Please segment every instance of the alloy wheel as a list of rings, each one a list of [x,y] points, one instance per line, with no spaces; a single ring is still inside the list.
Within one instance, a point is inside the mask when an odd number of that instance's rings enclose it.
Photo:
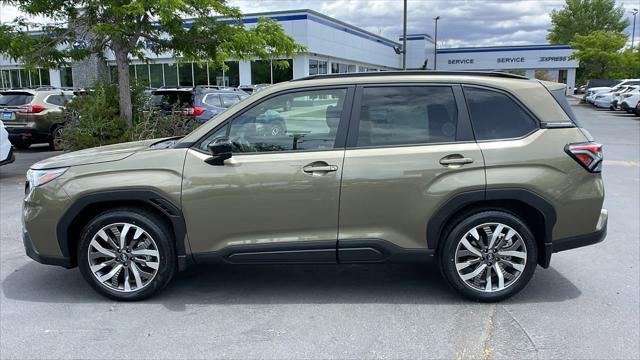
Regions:
[[[53,146],[53,150],[58,151],[63,150],[63,138],[62,140],[63,134],[63,128],[61,127],[57,127],[54,131],[52,136],[53,136],[52,142]]]
[[[486,292],[494,292],[504,290],[516,282],[526,267],[527,255],[527,248],[520,234],[508,225],[500,223],[485,223],[475,227],[467,232],[460,240],[457,246],[455,256],[455,264],[458,275],[467,286],[475,290]]]
[[[91,272],[96,279],[104,286],[115,291],[126,292],[138,291],[150,284],[158,272],[160,256],[158,248],[153,238],[143,229],[136,225],[128,223],[115,223],[106,226],[99,230],[93,237],[88,246],[88,261]]]

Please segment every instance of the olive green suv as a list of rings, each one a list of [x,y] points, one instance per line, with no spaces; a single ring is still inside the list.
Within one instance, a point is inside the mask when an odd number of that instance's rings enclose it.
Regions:
[[[600,242],[606,235],[607,211],[603,209],[602,148],[578,122],[564,96],[565,85],[497,73],[382,72],[378,73],[315,76],[274,85],[233,106],[184,138],[160,139],[108,146],[64,154],[35,164],[28,170],[23,215],[26,254],[41,263],[79,268],[90,285],[105,296],[121,300],[143,299],[165,287],[176,273],[192,263],[267,264],[299,263],[335,264],[436,261],[451,286],[465,296],[478,301],[497,301],[515,294],[528,283],[537,265],[548,268],[552,253]],[[267,130],[272,122],[285,122],[286,131],[275,133]]]
[[[64,105],[74,97],[74,92],[56,88],[46,87],[31,89],[16,89],[0,91],[0,118],[4,123],[9,134],[9,139],[16,148],[24,149],[35,143],[48,143],[52,150],[62,150],[62,135],[64,123]]]

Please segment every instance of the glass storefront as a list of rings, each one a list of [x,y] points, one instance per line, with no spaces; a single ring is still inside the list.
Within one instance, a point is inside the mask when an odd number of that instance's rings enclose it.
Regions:
[[[288,67],[285,68],[277,65],[276,61],[283,61],[281,60],[274,60],[272,68],[271,60],[257,60],[251,62],[251,78],[253,84],[265,84],[282,82],[291,80],[293,77],[293,61],[290,59],[285,59],[288,63]],[[271,79],[271,71],[273,71],[273,79]]]
[[[163,64],[164,74],[164,82],[166,87],[174,86],[172,87],[178,86],[177,67],[178,66],[174,63],[175,64]]]
[[[328,68],[328,62],[326,61],[318,60],[314,59],[310,59],[309,62],[309,75],[326,74],[327,74]]]
[[[183,63],[178,65],[179,67],[179,85],[182,87],[192,87],[194,83],[193,84],[193,80],[192,63]]]
[[[14,69],[0,70],[0,88],[10,88],[33,87],[31,88],[50,85],[49,70],[37,68],[32,70],[20,69]]]
[[[331,66],[331,73],[351,73],[356,72],[356,65],[351,64],[337,63],[332,63]]]

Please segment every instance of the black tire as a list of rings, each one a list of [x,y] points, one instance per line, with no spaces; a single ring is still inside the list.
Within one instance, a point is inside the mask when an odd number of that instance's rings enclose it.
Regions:
[[[447,232],[443,233],[444,241],[440,249],[440,262],[442,273],[450,285],[462,295],[474,301],[487,302],[497,302],[513,296],[524,288],[531,278],[537,265],[537,248],[534,236],[524,221],[512,213],[489,209],[466,214],[449,227]],[[499,223],[507,225],[519,233],[526,247],[527,256],[525,266],[519,277],[511,284],[503,289],[490,292],[486,292],[478,290],[465,283],[460,276],[456,268],[455,258],[458,245],[467,232],[478,226],[486,223]]]
[[[147,298],[166,287],[177,271],[177,263],[174,243],[172,233],[164,220],[148,210],[137,208],[116,208],[102,213],[93,218],[82,231],[78,247],[77,258],[80,271],[87,282],[99,293],[111,299],[123,301],[135,301]],[[95,277],[90,268],[88,253],[89,245],[94,235],[104,227],[116,223],[122,222],[134,224],[148,233],[156,243],[159,254],[158,271],[149,283],[138,290],[127,292],[117,291],[106,286]]]
[[[55,151],[62,151],[63,149],[62,140],[63,130],[63,126],[55,126],[52,130],[50,135],[49,138],[49,146],[50,150]]]
[[[31,145],[31,143],[26,141],[16,140],[14,141],[12,141],[12,145],[17,149],[24,150],[28,149]]]

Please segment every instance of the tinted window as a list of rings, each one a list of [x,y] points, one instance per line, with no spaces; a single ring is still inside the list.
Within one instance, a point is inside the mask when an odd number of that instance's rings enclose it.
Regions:
[[[33,95],[26,93],[2,93],[0,96],[0,105],[13,106],[23,105],[28,104],[32,101]]]
[[[50,104],[61,106],[64,104],[64,101],[62,96],[60,95],[51,95],[47,98],[46,102]]]
[[[239,96],[235,94],[221,94],[220,96],[222,101],[223,107],[227,108],[239,102],[240,100]]]
[[[257,152],[328,149],[333,148],[346,94],[346,89],[331,89],[325,90],[305,91],[280,95],[266,100],[250,109],[233,120],[230,127],[229,139],[233,143],[235,152]]]
[[[152,106],[158,107],[164,110],[170,110],[176,107],[187,106],[191,106],[193,100],[193,96],[191,92],[185,91],[156,91],[152,96],[150,101]]]
[[[552,95],[565,112],[574,123],[576,126],[581,126],[571,107],[566,98],[565,94],[564,89],[558,89],[556,90],[550,91]]]
[[[366,146],[437,143],[455,141],[457,124],[457,110],[453,92],[450,87],[438,86],[413,86],[409,87],[365,87],[363,91],[357,146]]]
[[[210,94],[206,95],[203,102],[208,105],[217,107],[221,107],[221,102],[218,94]]]
[[[469,110],[476,139],[481,140],[501,139],[516,138],[521,137],[533,131],[539,127],[535,119],[530,116],[513,100],[508,96],[502,93],[486,89],[468,87],[464,87],[464,94]]]
[[[208,136],[200,143],[199,148],[204,151],[208,152],[208,145],[212,142],[222,138],[225,138],[227,134],[227,127],[225,124],[224,126],[218,129],[212,133]]]

